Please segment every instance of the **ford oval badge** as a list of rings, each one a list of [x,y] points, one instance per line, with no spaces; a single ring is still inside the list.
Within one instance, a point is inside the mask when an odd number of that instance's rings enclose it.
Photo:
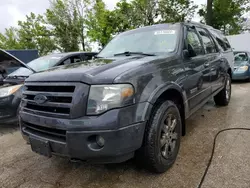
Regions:
[[[38,104],[43,104],[49,99],[47,97],[41,94],[39,94],[34,97],[34,101]]]

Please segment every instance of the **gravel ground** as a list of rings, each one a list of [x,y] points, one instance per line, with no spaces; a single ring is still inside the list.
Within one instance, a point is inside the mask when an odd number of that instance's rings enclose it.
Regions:
[[[30,146],[25,143],[21,136],[17,126],[13,125],[0,125],[0,188],[14,188],[18,187],[23,188],[54,188],[58,187],[69,188],[92,188],[96,187],[101,188],[156,188],[160,187],[193,188],[197,187],[207,164],[211,152],[213,139],[216,133],[223,128],[238,127],[250,127],[249,123],[250,115],[250,83],[242,83],[234,83],[231,102],[229,106],[218,108],[214,106],[213,102],[209,103],[191,117],[187,122],[187,135],[183,137],[178,158],[174,166],[167,173],[159,175],[152,174],[142,169],[138,169],[132,160],[122,164],[102,165],[93,165],[85,163],[82,164],[72,163],[65,159],[57,157],[47,158],[31,152]],[[242,131],[225,132],[219,136],[216,148],[214,159],[203,186],[205,188],[250,188],[250,183],[249,175],[250,173],[250,143],[250,132]]]

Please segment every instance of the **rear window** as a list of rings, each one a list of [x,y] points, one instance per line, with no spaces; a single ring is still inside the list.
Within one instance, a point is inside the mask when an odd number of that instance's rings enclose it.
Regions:
[[[226,36],[223,35],[220,31],[216,31],[216,30],[211,29],[208,31],[210,31],[213,37],[214,37],[218,44],[220,49],[223,51],[226,51],[231,50],[231,46],[229,42],[226,37]]]

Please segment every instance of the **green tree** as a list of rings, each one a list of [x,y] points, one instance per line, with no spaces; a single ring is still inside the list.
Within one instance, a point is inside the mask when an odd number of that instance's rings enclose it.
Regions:
[[[115,9],[115,14],[118,21],[118,27],[119,31],[124,31],[128,29],[136,28],[154,24],[161,23],[178,22],[188,20],[193,16],[197,7],[192,1],[188,0],[133,0],[129,2],[125,0],[121,0],[117,5]]]
[[[204,18],[202,19],[207,21],[208,22],[207,23],[216,28],[220,30],[224,31],[225,34],[237,34],[241,32],[243,26],[242,24],[244,19],[243,16],[249,9],[249,0],[213,0],[212,8],[212,12],[211,23],[208,23],[209,22],[211,22],[205,19],[208,18],[208,14],[207,10],[205,6],[201,9],[199,11],[200,16]]]
[[[19,42],[17,34],[17,29],[13,27],[9,27],[11,28],[6,28],[4,34],[0,33],[0,48],[5,49],[20,49],[22,48]]]
[[[39,51],[39,55],[45,55],[51,52],[56,49],[54,38],[51,31],[46,27],[48,27],[42,15],[35,15],[34,13],[30,13],[30,15],[27,15],[25,21],[19,21],[18,24],[17,34],[18,36],[18,42],[21,48],[24,49],[36,49]]]
[[[135,23],[138,23],[138,27],[142,26],[153,25],[158,17],[159,11],[159,5],[157,0],[135,0],[131,1],[131,5],[132,3],[133,11],[134,15],[133,16]]]
[[[115,32],[116,23],[114,15],[114,12],[107,10],[105,4],[102,0],[96,0],[96,1],[91,11],[89,11],[86,22],[88,31],[88,35],[91,39],[92,41],[97,42],[98,42],[99,45],[103,47],[104,46],[108,43],[112,36]]]
[[[126,0],[122,0],[117,3],[115,8],[113,12],[113,20],[116,26],[115,28],[115,32],[118,33],[123,32],[127,30],[136,28],[143,24],[140,23],[140,18],[139,20],[137,15],[135,18],[135,5],[128,2]]]
[[[212,21],[213,11],[213,0],[207,0],[207,9],[206,18],[206,22],[208,25],[212,25]]]
[[[159,9],[158,14],[160,15],[160,19],[159,22],[162,23],[177,22],[181,22],[189,20],[191,20],[198,6],[194,4],[194,2],[190,0],[163,0],[159,1]]]
[[[88,0],[51,0],[51,8],[46,10],[46,17],[49,24],[53,26],[53,31],[57,44],[61,47],[59,51],[79,51],[79,45],[80,43],[82,48],[85,52],[86,48],[86,29],[85,18],[87,10],[90,4]]]

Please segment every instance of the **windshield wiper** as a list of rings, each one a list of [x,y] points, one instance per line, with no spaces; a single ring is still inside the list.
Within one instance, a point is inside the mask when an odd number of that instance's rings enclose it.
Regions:
[[[9,78],[15,79],[22,78],[28,78],[30,76],[24,76],[14,75],[12,76],[7,76],[7,80]]]
[[[104,58],[105,57],[97,56],[97,55],[93,57],[96,59]]]
[[[125,56],[137,55],[152,56],[157,56],[154,54],[140,52],[136,52],[126,51],[126,52],[114,54],[114,56],[127,55]]]

